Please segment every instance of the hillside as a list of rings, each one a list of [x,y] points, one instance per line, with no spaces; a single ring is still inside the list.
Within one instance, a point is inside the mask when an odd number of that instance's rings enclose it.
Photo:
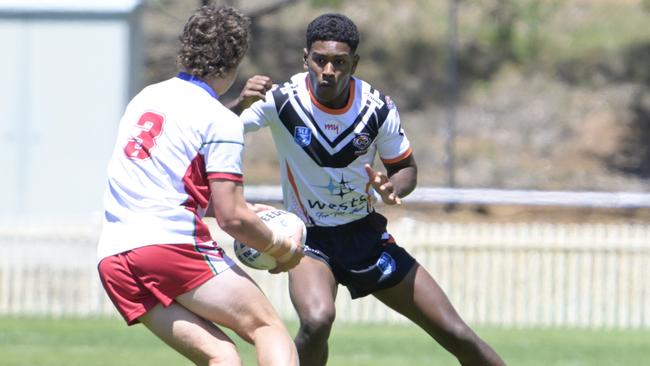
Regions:
[[[455,148],[455,174],[457,186],[527,189],[630,191],[650,191],[650,28],[648,2],[631,0],[495,1],[462,1],[459,7],[459,37],[458,50],[459,84]],[[404,0],[398,8],[388,2],[360,1],[296,1],[276,12],[254,18],[252,45],[233,90],[238,91],[246,77],[263,72],[280,81],[302,70],[301,57],[305,25],[316,15],[326,11],[341,11],[356,21],[362,33],[361,60],[357,75],[371,82],[397,102],[404,126],[414,146],[421,173],[420,185],[445,186],[448,178],[445,166],[445,136],[450,91],[449,86],[447,30],[447,2]],[[145,82],[162,80],[174,72],[174,57],[177,33],[197,2],[151,1],[143,7],[143,27],[147,49]],[[278,183],[277,166],[268,134],[255,135],[255,144],[249,144],[245,164],[248,183]],[[254,12],[275,1],[228,1],[250,12]],[[333,3],[337,6],[319,7],[313,3]],[[235,97],[233,91],[223,99]]]

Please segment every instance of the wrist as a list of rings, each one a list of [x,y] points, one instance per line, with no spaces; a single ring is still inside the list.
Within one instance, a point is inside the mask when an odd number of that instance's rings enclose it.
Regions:
[[[227,102],[226,107],[232,111],[234,113],[238,115],[242,112],[244,108],[242,106],[243,102],[243,98],[239,95],[236,99],[232,100],[228,103]]]
[[[266,254],[270,255],[278,260],[287,254],[291,252],[292,248],[292,241],[285,235],[279,234],[275,232],[272,232],[272,237],[270,242],[263,251]]]

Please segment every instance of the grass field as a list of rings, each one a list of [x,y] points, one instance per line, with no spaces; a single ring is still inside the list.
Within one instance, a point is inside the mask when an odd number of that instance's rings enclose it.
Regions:
[[[119,319],[63,319],[59,320],[24,318],[0,318],[0,364],[4,366],[96,366],[103,365],[138,366],[189,365],[187,361],[151,335],[140,325],[128,328]],[[633,330],[625,331],[549,330],[507,330],[478,328],[479,334],[494,346],[511,366],[593,366],[650,365],[650,331]],[[330,347],[330,366],[457,365],[454,359],[416,327],[405,325],[350,325],[338,324],[333,330]],[[237,339],[246,365],[255,365],[253,348]],[[290,324],[290,330],[295,331],[295,324]]]

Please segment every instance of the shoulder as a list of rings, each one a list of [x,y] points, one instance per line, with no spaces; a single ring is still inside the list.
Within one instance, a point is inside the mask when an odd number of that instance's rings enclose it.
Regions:
[[[294,75],[286,82],[273,89],[274,96],[278,96],[281,94],[288,95],[305,92],[307,91],[307,72],[303,72]]]
[[[308,91],[306,83],[307,73],[303,73],[295,74],[287,81],[282,84],[275,87],[267,93],[265,104],[274,106],[278,109],[287,102],[288,98],[308,95]]]
[[[149,98],[153,98],[155,100],[160,100],[161,98],[170,97],[170,98],[174,97],[174,94],[178,94],[178,92],[182,85],[176,83],[175,78],[171,78],[166,80],[144,86],[132,99],[133,100]]]
[[[244,129],[244,122],[234,113],[224,106],[216,107],[214,113],[204,119],[202,123],[204,123],[202,130],[206,133],[204,139],[208,140],[223,141],[232,141],[240,143],[243,143]]]
[[[238,115],[233,112],[222,104],[218,103],[214,106],[215,114],[212,118],[213,122],[216,119],[219,124],[223,123],[229,125],[237,126],[238,127],[243,125]]]
[[[397,108],[395,104],[389,96],[384,94],[379,90],[375,88],[369,83],[363,80],[356,78],[354,78],[356,84],[356,88],[358,88],[357,97],[360,98],[361,105],[367,105],[374,109],[377,116],[380,127],[390,115],[397,115]]]
[[[238,133],[243,130],[243,124],[238,115],[233,112],[216,99],[206,94],[207,98],[201,96],[195,100],[197,103],[193,105],[191,111],[189,111],[190,116],[187,122],[195,125],[198,130],[203,131],[211,131],[208,133],[221,134],[227,134]]]
[[[287,84],[306,87],[306,82],[308,74],[307,72],[302,72],[293,75],[286,84]]]
[[[363,80],[354,77],[357,86],[360,90],[362,98],[370,103],[375,105],[378,109],[395,109],[396,105],[390,97],[374,87],[369,83]]]

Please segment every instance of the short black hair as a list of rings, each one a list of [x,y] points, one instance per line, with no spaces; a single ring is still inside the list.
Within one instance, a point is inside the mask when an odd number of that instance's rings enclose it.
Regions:
[[[356,52],[357,47],[359,43],[359,32],[354,22],[344,15],[336,13],[327,13],[319,16],[309,23],[306,33],[306,47],[308,51],[314,42],[319,41],[334,41],[346,43],[351,48],[352,52]]]

